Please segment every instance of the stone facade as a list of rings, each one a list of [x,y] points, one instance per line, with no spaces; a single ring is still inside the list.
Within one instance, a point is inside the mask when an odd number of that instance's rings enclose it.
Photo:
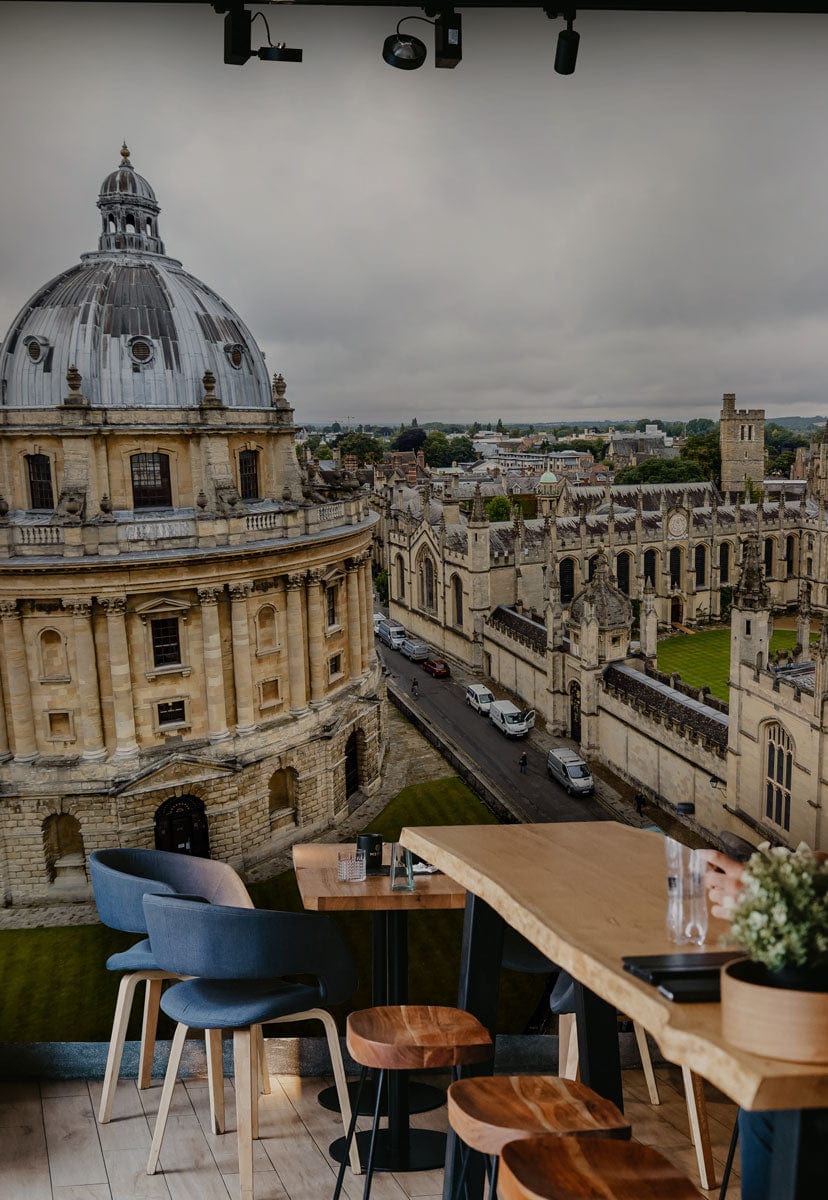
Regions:
[[[47,287],[21,313],[0,350],[3,402],[0,406],[0,887],[6,903],[28,903],[86,894],[85,856],[94,848],[116,845],[159,846],[220,857],[244,871],[293,838],[318,831],[346,812],[349,794],[378,783],[384,736],[382,686],[373,643],[371,549],[376,519],[354,482],[339,474],[325,485],[302,471],[295,455],[293,414],[281,375],[269,386],[258,347],[224,302],[188,276],[193,312],[165,310],[161,285],[144,327],[120,329],[114,311],[143,312],[149,289],[128,291],[150,269],[156,282],[179,271],[159,242],[154,194],[125,159],[121,169],[138,199],[100,193],[104,230],[93,264],[97,277],[121,280],[96,333],[74,305],[61,308]],[[56,362],[83,337],[89,379],[71,365],[56,400],[42,369],[44,353]],[[119,246],[118,221],[133,226],[142,201],[152,221]],[[164,374],[154,384],[144,364]],[[228,380],[223,397],[216,376]]]

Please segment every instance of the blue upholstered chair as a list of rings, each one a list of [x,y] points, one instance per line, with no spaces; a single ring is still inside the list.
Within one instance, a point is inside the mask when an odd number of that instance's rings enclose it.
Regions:
[[[233,1029],[240,1187],[241,1200],[253,1200],[253,1139],[258,1136],[258,1100],[252,1030],[264,1022],[320,1015],[319,1004],[335,1004],[350,998],[358,983],[354,962],[334,922],[323,914],[288,913],[204,904],[196,900],[148,894],[143,901],[147,927],[154,955],[162,971],[190,977],[169,987],[161,997],[161,1009],[177,1023],[147,1166],[148,1175],[156,1169],[187,1029]],[[295,981],[296,976],[312,977],[313,983]]]
[[[223,863],[169,852],[135,848],[115,848],[92,852],[89,862],[92,884],[99,915],[103,923],[113,929],[144,935],[143,939],[127,950],[110,956],[106,965],[109,970],[122,972],[111,1035],[99,1112],[99,1122],[109,1122],[122,1057],[127,1028],[136,990],[141,983],[146,984],[138,1075],[138,1088],[149,1088],[154,1053],[159,1003],[163,980],[176,977],[159,968],[147,939],[142,900],[147,892],[166,894],[195,894],[212,903],[252,907],[252,902],[242,881],[231,867]],[[221,1102],[216,1105],[214,1090],[211,1086],[214,1127],[222,1125]],[[214,1064],[216,1049],[208,1044],[208,1063]]]

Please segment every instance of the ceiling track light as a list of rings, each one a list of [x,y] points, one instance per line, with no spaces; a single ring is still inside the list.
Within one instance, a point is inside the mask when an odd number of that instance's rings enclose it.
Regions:
[[[566,22],[566,29],[560,31],[558,36],[554,66],[555,73],[566,75],[570,75],[574,73],[576,66],[580,36],[572,27],[577,13],[574,9],[560,12],[545,8],[546,15],[551,19],[556,19],[559,15],[563,16]]]
[[[216,12],[225,16],[224,25],[224,63],[231,65],[244,65],[254,54],[262,61],[302,62],[303,53],[301,49],[289,48],[284,42],[274,44],[271,38],[269,26],[264,14],[260,12],[250,13],[241,0],[231,0],[231,3],[214,3],[213,7]],[[259,17],[265,25],[269,45],[252,51],[252,22]]]
[[[436,15],[434,21],[415,15],[400,18],[394,34],[388,36],[383,43],[382,58],[387,64],[402,70],[415,70],[423,65],[427,56],[427,49],[424,42],[413,35],[401,32],[400,27],[405,21],[418,20],[433,26],[435,31],[434,54],[436,68],[453,68],[462,60],[462,32],[461,17],[452,9],[436,9],[426,6],[425,12]]]

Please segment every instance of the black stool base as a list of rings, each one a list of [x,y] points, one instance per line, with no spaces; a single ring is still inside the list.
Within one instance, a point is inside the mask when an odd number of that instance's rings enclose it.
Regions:
[[[446,1102],[445,1090],[426,1084],[410,1082],[408,1086],[408,1108],[410,1113],[426,1112],[443,1106]],[[365,1083],[359,1108],[359,1114],[373,1117],[376,1095],[375,1079],[371,1077]],[[336,1087],[332,1086],[322,1090],[318,1096],[318,1104],[329,1111],[341,1112]],[[358,1081],[347,1084],[351,1105],[353,1106],[358,1088]],[[380,1115],[387,1116],[387,1103],[384,1097]]]
[[[413,1129],[409,1131],[406,1147],[393,1153],[389,1142],[388,1131],[382,1128],[377,1134],[374,1171],[410,1172],[440,1168],[444,1166],[446,1151],[446,1135],[438,1131]],[[356,1133],[360,1159],[364,1170],[368,1160],[371,1131]],[[341,1163],[344,1155],[345,1137],[340,1137],[330,1144],[329,1153],[335,1162]]]

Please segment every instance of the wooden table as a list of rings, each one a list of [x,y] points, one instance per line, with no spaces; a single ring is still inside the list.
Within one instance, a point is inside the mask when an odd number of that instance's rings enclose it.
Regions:
[[[583,1081],[615,1103],[622,1103],[616,1022],[617,1009],[642,1024],[655,1038],[665,1056],[708,1079],[743,1108],[785,1110],[788,1133],[784,1150],[774,1154],[786,1179],[776,1194],[798,1200],[825,1195],[825,1177],[818,1193],[797,1179],[799,1136],[809,1137],[801,1111],[828,1108],[828,1067],[803,1065],[754,1056],[729,1045],[721,1035],[720,1004],[673,1004],[622,969],[622,955],[674,952],[665,932],[664,842],[663,837],[611,822],[500,826],[414,828],[402,830],[402,843],[449,874],[468,889],[459,1003],[493,1028],[504,922],[510,924],[578,982],[577,1016],[581,1070]],[[714,943],[726,926],[712,919],[707,942]],[[450,1146],[444,1195],[448,1196],[453,1168]]]
[[[294,847],[294,868],[304,908],[328,913],[362,911],[372,913],[372,1004],[377,1005],[407,1003],[407,915],[413,911],[465,908],[466,889],[444,874],[416,875],[414,892],[392,892],[388,875],[370,877],[361,883],[344,883],[337,880],[337,854],[348,847],[338,843]],[[445,1135],[431,1130],[409,1129],[410,1111],[423,1111],[444,1103],[444,1095],[422,1084],[409,1085],[406,1072],[389,1072],[388,1130],[379,1132],[375,1169],[397,1171],[428,1169],[442,1164],[445,1154]],[[356,1135],[362,1160],[366,1161],[369,1133]],[[338,1162],[344,1152],[344,1139],[337,1139],[329,1150]],[[360,1111],[373,1113],[373,1099],[364,1095]],[[333,1095],[324,1101],[326,1108],[336,1101],[334,1088]],[[384,855],[387,862],[390,852],[390,844],[385,844]]]

